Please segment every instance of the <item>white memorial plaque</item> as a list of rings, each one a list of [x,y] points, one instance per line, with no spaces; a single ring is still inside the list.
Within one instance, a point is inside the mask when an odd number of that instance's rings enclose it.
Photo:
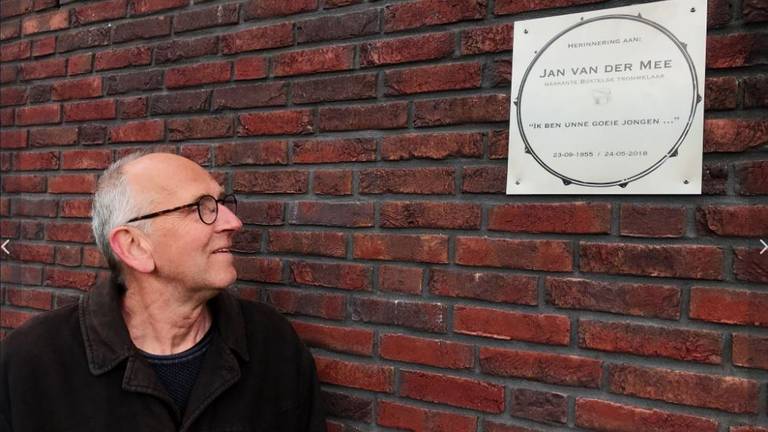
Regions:
[[[707,0],[673,0],[591,12],[515,22],[514,36],[507,194],[700,194],[702,173],[703,109]]]

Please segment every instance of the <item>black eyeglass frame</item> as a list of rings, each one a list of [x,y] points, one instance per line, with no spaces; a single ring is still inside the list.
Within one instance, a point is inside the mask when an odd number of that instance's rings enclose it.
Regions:
[[[235,194],[227,194],[218,199],[211,195],[204,195],[194,202],[169,209],[159,211],[133,218],[125,223],[129,223],[153,218],[180,210],[196,206],[198,215],[201,221],[202,222],[207,225],[211,225],[216,222],[219,212],[219,205],[223,203],[228,199],[231,198],[235,210],[232,213],[236,212],[237,204],[237,200]],[[213,199],[216,203],[216,214],[214,218],[210,223],[206,222],[202,215],[201,204],[206,199]]]

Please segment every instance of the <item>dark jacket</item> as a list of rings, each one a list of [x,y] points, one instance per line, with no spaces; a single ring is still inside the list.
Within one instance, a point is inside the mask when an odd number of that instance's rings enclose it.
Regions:
[[[215,331],[184,413],[180,413],[151,368],[132,343],[120,311],[118,288],[112,285],[102,285],[83,298],[80,303],[38,316],[14,331],[0,344],[0,431],[27,432],[140,432],[199,431],[213,432],[300,431],[325,431],[314,362],[287,320],[268,306],[237,299],[225,291],[208,302],[214,318]]]

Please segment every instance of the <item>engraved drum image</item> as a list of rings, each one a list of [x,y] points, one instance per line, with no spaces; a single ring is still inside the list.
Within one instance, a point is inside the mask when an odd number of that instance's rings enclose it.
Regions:
[[[680,152],[702,102],[697,72],[686,45],[665,27],[640,15],[612,14],[581,20],[557,34],[538,50],[522,76],[517,94],[513,94],[513,108],[516,112],[517,130],[524,146],[526,155],[534,159],[539,166],[562,181],[563,185],[577,185],[594,188],[623,187],[652,173]],[[655,53],[633,49],[634,45],[663,47]],[[600,38],[594,35],[613,35]]]

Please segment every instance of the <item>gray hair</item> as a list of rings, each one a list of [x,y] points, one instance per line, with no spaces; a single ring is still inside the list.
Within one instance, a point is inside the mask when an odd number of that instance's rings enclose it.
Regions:
[[[92,205],[92,229],[97,246],[105,257],[110,268],[113,272],[113,276],[117,276],[121,280],[119,260],[115,255],[110,245],[108,236],[112,229],[121,225],[125,225],[131,218],[139,216],[145,209],[147,203],[138,203],[124,173],[125,165],[147,154],[147,152],[137,152],[126,156],[113,163],[103,173],[98,182]],[[150,226],[149,221],[137,221],[132,225],[144,231],[148,231]]]

